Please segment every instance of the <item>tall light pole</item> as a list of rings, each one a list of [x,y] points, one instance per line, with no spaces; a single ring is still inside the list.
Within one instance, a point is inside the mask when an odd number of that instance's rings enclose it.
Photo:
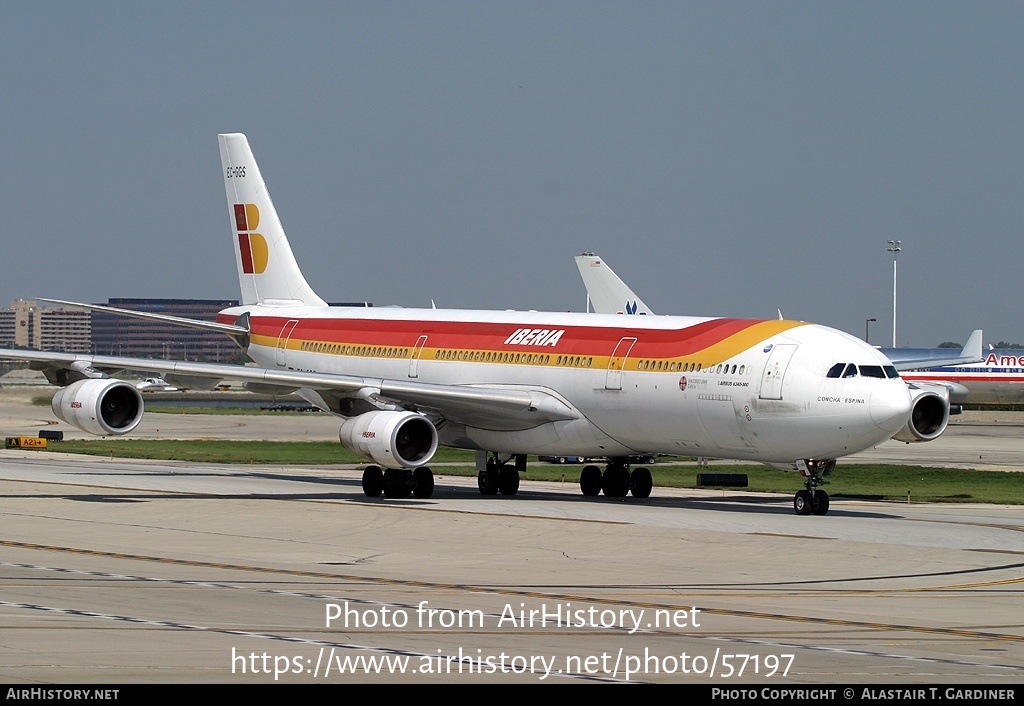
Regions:
[[[869,323],[878,321],[876,318],[867,318],[865,322],[865,339],[864,339],[866,343],[870,344],[869,335]]]
[[[897,255],[901,250],[901,240],[888,240],[889,247],[887,248],[887,252],[893,252],[893,315],[892,319],[893,323],[893,339],[892,347],[896,348],[897,333],[896,335],[897,313]]]

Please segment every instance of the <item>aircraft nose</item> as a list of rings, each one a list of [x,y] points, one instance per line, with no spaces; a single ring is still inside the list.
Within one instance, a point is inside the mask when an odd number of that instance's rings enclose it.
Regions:
[[[892,380],[874,390],[870,398],[870,412],[873,422],[881,429],[887,432],[894,433],[900,430],[907,421],[911,410],[911,396],[905,384],[898,380]]]

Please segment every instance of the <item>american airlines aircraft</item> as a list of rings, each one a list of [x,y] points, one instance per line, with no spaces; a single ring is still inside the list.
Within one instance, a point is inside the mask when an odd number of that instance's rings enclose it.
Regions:
[[[672,316],[626,317],[600,314],[349,307],[327,306],[301,274],[245,135],[225,133],[219,140],[232,240],[241,291],[241,305],[221,311],[217,323],[175,319],[181,325],[218,330],[232,337],[259,367],[0,349],[0,358],[27,360],[59,387],[51,406],[58,418],[98,436],[130,433],[144,416],[140,391],[114,375],[125,369],[150,371],[179,386],[242,380],[251,391],[294,390],[311,403],[340,416],[340,443],[369,461],[361,480],[366,496],[430,497],[435,483],[428,464],[439,445],[475,450],[480,492],[515,495],[528,454],[609,458],[606,467],[585,466],[579,484],[584,495],[648,497],[653,487],[650,470],[630,464],[638,455],[677,454],[751,460],[802,473],[806,480],[793,502],[797,514],[826,514],[829,496],[820,488],[838,459],[894,437],[909,442],[938,438],[948,422],[948,397],[944,388],[910,388],[880,351],[839,330],[798,321]]]
[[[991,349],[984,352],[980,362],[967,364],[961,363],[947,363],[902,374],[905,379],[917,383],[926,383],[945,387],[949,389],[950,402],[955,405],[973,404],[984,405],[1013,404],[1024,404],[1024,349]]]

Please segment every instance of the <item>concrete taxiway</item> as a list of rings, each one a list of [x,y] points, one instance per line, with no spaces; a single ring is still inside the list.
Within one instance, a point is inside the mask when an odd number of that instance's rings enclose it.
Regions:
[[[7,683],[258,682],[512,683],[620,681],[773,685],[895,682],[1013,684],[1024,679],[1024,628],[1020,608],[1024,578],[1024,508],[1008,506],[908,504],[834,500],[828,516],[795,517],[789,496],[658,489],[650,500],[583,498],[575,483],[524,482],[517,497],[481,497],[472,479],[446,477],[438,467],[435,496],[428,500],[371,500],[362,496],[356,467],[250,467],[117,460],[11,450],[0,452],[0,620],[0,674]],[[328,416],[220,418],[153,415],[144,422],[161,433],[263,437],[283,422],[294,430],[337,426]],[[1022,429],[990,420],[957,435],[957,453],[989,455],[1009,471]],[[923,452],[934,444],[910,446],[929,464],[949,465]],[[18,421],[13,409],[0,408],[3,424]]]

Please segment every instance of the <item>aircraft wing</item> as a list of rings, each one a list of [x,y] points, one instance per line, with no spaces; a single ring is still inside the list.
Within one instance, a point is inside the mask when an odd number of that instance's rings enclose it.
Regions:
[[[219,381],[227,379],[241,381],[258,390],[272,389],[282,394],[305,388],[316,392],[326,399],[348,398],[393,403],[403,408],[432,415],[443,420],[497,430],[527,429],[548,422],[579,418],[579,413],[559,397],[545,390],[513,386],[471,386],[424,383],[413,380],[396,380],[201,362],[106,356],[10,349],[0,349],[0,359],[29,361],[31,369],[42,370],[51,384],[66,385],[81,379],[110,377],[123,370],[134,370],[158,373],[168,380],[187,385],[188,381],[205,380],[210,388]]]
[[[896,368],[901,371],[925,369],[935,367],[975,363],[983,361],[982,344],[983,330],[975,330],[971,335],[962,350],[958,354],[954,348],[934,348],[930,349],[910,348],[880,348],[881,352],[886,355]]]

